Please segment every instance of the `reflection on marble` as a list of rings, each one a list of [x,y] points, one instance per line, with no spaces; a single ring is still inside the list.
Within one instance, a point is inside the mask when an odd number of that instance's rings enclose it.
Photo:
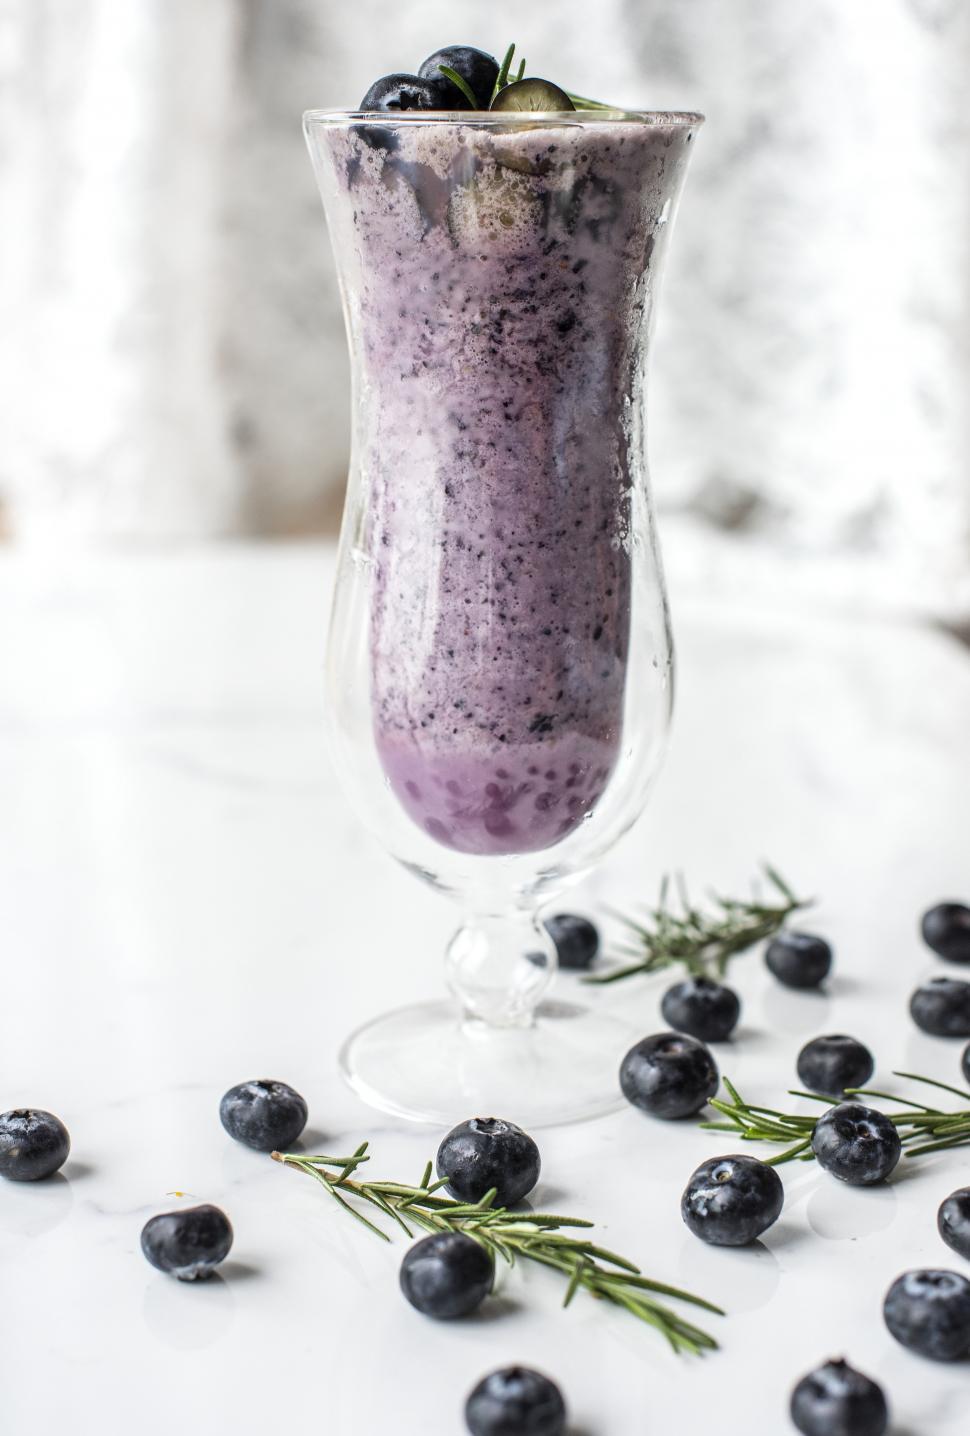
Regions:
[[[60,1113],[72,1133],[72,1156],[60,1179],[30,1188],[0,1183],[0,1342],[11,1370],[44,1375],[43,1405],[29,1380],[8,1384],[3,1415],[11,1432],[58,1436],[96,1408],[101,1436],[159,1436],[186,1429],[264,1436],[288,1401],[325,1402],[329,1427],[351,1436],[387,1429],[455,1436],[465,1393],[487,1369],[515,1359],[558,1377],[585,1436],[629,1436],[632,1410],[645,1430],[703,1431],[717,1408],[721,1436],[784,1430],[788,1388],[804,1370],[840,1350],[888,1386],[902,1431],[963,1436],[966,1372],[932,1367],[898,1351],[878,1319],[882,1292],[904,1266],[957,1262],[935,1235],[935,1207],[965,1176],[961,1158],[910,1162],[886,1191],[853,1193],[806,1163],[783,1169],[787,1209],[756,1249],[726,1253],[691,1240],[679,1216],[680,1193],[699,1162],[738,1143],[688,1123],[660,1124],[631,1109],[587,1126],[543,1132],[540,1204],[597,1220],[605,1244],[636,1259],[650,1275],[721,1301],[730,1315],[709,1320],[725,1350],[701,1362],[680,1362],[632,1319],[579,1296],[566,1313],[556,1274],[519,1268],[502,1277],[502,1306],[476,1322],[430,1325],[399,1298],[400,1241],[384,1245],[348,1219],[313,1182],[229,1141],[218,1122],[218,1097],[231,1084],[260,1074],[291,1081],[310,1101],[313,1149],[341,1153],[371,1140],[374,1175],[417,1178],[441,1135],[369,1113],[338,1081],[334,1055],[345,1033],[383,1007],[439,994],[441,953],[456,913],[371,847],[340,794],[323,747],[319,670],[332,556],[328,549],[239,550],[50,567],[0,560],[0,907],[4,920],[3,1105],[35,1103]],[[929,902],[966,891],[965,815],[970,809],[970,661],[941,634],[904,625],[829,620],[775,604],[759,612],[675,583],[681,690],[671,754],[646,820],[570,903],[590,911],[649,899],[666,868],[727,892],[745,887],[762,855],[824,904],[804,920],[833,938],[839,970],[822,998],[780,991],[755,953],[737,961],[730,977],[745,1005],[740,1037],[716,1051],[719,1067],[753,1100],[777,1104],[795,1081],[796,1049],[817,1031],[852,1031],[875,1051],[879,1086],[900,1066],[957,1082],[960,1045],[914,1033],[905,1007],[911,988],[936,966],[918,941],[917,915]],[[168,1281],[140,1256],[140,1228],[179,1191],[225,1207],[236,1233],[219,1282],[197,1288]],[[634,982],[601,995],[649,1033],[659,1027],[661,980]]]
[[[899,1181],[909,1176],[905,1165],[893,1182],[870,1189],[840,1186],[833,1181],[820,1184],[813,1192],[806,1206],[806,1218],[813,1231],[819,1236],[830,1241],[852,1241],[863,1240],[889,1227],[897,1218],[897,1197]]]

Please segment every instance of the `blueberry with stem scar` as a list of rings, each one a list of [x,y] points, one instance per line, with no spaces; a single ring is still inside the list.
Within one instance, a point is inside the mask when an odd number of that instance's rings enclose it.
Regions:
[[[830,1360],[800,1380],[792,1392],[790,1410],[793,1423],[802,1436],[884,1436],[889,1424],[888,1406],[882,1387],[843,1360]]]
[[[731,1035],[740,1017],[740,1002],[735,991],[725,985],[702,976],[694,976],[674,984],[664,995],[661,1002],[661,1014],[671,1028],[688,1034],[704,1042],[726,1041]]]
[[[495,1206],[508,1208],[518,1204],[532,1191],[538,1181],[541,1163],[539,1150],[534,1140],[515,1124],[496,1118],[473,1118],[455,1127],[443,1140],[437,1152],[436,1167],[438,1176],[447,1180],[448,1190],[458,1201],[474,1203],[479,1201],[492,1189],[496,1190]]]
[[[68,1157],[70,1149],[70,1137],[64,1124],[52,1113],[39,1109],[17,1109],[0,1114],[0,1176],[12,1181],[37,1181],[50,1176],[60,1169]]]
[[[828,1110],[817,1120],[812,1137],[812,1148],[820,1166],[838,1179],[854,1186],[872,1185],[885,1179],[895,1169],[901,1154],[901,1142],[896,1127],[884,1113],[857,1102],[844,1102]]]
[[[624,1058],[620,1070],[620,1086],[627,1100],[642,1110],[665,1120],[675,1120],[696,1114],[717,1091],[719,1080],[718,1068],[706,1046],[690,1036],[673,1032],[662,1032],[645,1038],[631,1048]]]
[[[958,1361],[970,1354],[970,1281],[956,1272],[936,1269],[906,1271],[893,1282],[884,1300],[883,1313],[888,1330],[904,1347],[926,1357],[940,1361]]]
[[[840,1099],[847,1089],[863,1087],[872,1077],[874,1066],[872,1054],[860,1041],[843,1034],[834,1034],[814,1038],[802,1048],[797,1058],[797,1070],[799,1081],[812,1092]]]
[[[476,1385],[468,1398],[465,1409],[466,1424],[471,1436],[564,1436],[566,1428],[566,1407],[558,1387],[549,1378],[529,1368],[515,1366],[492,1372]]]
[[[950,1037],[970,1037],[970,982],[947,977],[938,977],[926,982],[914,991],[910,1000],[910,1012],[915,1024],[930,1035]]]
[[[709,1244],[721,1246],[743,1246],[755,1241],[776,1221],[782,1210],[784,1199],[783,1185],[775,1168],[754,1157],[743,1155],[729,1155],[707,1160],[694,1171],[681,1199],[681,1212],[684,1222],[693,1234]]]
[[[284,1083],[268,1079],[258,1079],[239,1084],[225,1093],[220,1102],[220,1119],[225,1129],[236,1141],[262,1152],[285,1151],[298,1139],[306,1124],[308,1113],[306,1101],[293,1088]]]

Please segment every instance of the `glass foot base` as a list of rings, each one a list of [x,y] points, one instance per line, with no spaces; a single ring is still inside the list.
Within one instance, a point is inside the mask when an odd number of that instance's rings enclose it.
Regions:
[[[360,1028],[347,1039],[338,1057],[341,1072],[354,1091],[371,1106],[405,1119],[449,1127],[474,1116],[499,1116],[530,1129],[591,1119],[624,1107],[617,1074],[624,1054],[643,1033],[616,1017],[569,1002],[545,1002],[538,1007],[534,1024],[526,1028],[497,1028],[463,1018],[455,1005],[442,1001],[409,1006],[389,1012]]]

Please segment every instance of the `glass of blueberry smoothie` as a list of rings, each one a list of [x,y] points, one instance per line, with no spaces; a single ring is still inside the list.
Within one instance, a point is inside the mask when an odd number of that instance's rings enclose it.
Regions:
[[[556,971],[556,948],[536,916],[539,906],[593,866],[639,817],[662,758],[672,701],[672,639],[646,475],[644,393],[648,340],[671,223],[701,115],[620,111],[574,98],[545,81],[510,78],[483,52],[453,46],[426,61],[418,76],[394,75],[374,85],[358,111],[310,111],[305,129],[337,260],[353,369],[353,443],[327,661],[328,702],[337,766],[362,817],[401,863],[464,907],[465,918],[446,952],[446,976],[453,1000],[418,1004],[380,1017],[350,1037],[341,1054],[342,1071],[368,1102],[405,1117],[441,1122],[492,1112],[534,1125],[594,1116],[622,1102],[616,1072],[631,1035],[616,1013],[547,993]]]

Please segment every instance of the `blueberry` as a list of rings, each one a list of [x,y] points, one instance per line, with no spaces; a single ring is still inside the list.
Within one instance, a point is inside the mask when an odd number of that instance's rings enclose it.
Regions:
[[[293,1089],[284,1083],[267,1079],[260,1079],[239,1084],[225,1093],[220,1103],[220,1119],[226,1131],[236,1140],[256,1150],[265,1152],[286,1151],[298,1139],[306,1124],[308,1112],[305,1100]]]
[[[670,1027],[706,1042],[728,1040],[740,1017],[740,1000],[731,988],[704,977],[691,977],[670,987],[664,995],[661,1004],[662,1016]]]
[[[921,933],[926,944],[941,957],[952,962],[970,963],[970,907],[958,902],[944,902],[933,907],[924,914],[921,921]]]
[[[370,86],[360,103],[359,110],[366,112],[379,111],[398,112],[402,111],[468,108],[467,103],[463,101],[461,106],[452,104],[449,99],[448,90],[452,88],[442,81],[436,82],[408,73],[394,73],[380,78]]]
[[[842,1360],[830,1360],[800,1380],[791,1394],[790,1413],[795,1427],[805,1436],[883,1436],[888,1427],[889,1413],[885,1395],[878,1384]]]
[[[158,1215],[149,1220],[142,1229],[141,1246],[144,1256],[157,1269],[186,1282],[209,1277],[216,1266],[223,1261],[232,1246],[233,1234],[229,1220],[220,1209],[212,1205],[206,1204]]]
[[[816,1123],[812,1139],[812,1148],[820,1166],[839,1179],[853,1186],[870,1185],[883,1180],[892,1172],[900,1158],[901,1142],[895,1126],[884,1113],[856,1102],[845,1102],[828,1110]]]
[[[551,82],[535,77],[530,77],[508,85],[497,93],[490,107],[493,111],[558,112],[572,111],[575,107],[567,92]]]
[[[556,947],[560,967],[569,970],[584,970],[589,968],[599,953],[600,937],[597,927],[585,917],[571,914],[557,914],[546,920],[544,924]]]
[[[418,1241],[406,1252],[400,1269],[400,1284],[406,1299],[421,1313],[437,1319],[453,1319],[473,1312],[491,1291],[493,1279],[493,1263],[483,1245],[461,1232],[440,1232]]]
[[[499,66],[495,58],[483,51],[469,46],[454,45],[438,50],[424,60],[418,70],[419,77],[444,85],[447,98],[447,109],[468,109],[467,99],[452,81],[446,79],[441,75],[440,67],[443,63],[460,75],[475,96],[477,110],[488,110],[495,83],[499,73]]]
[[[472,1436],[562,1436],[565,1431],[566,1407],[558,1387],[547,1377],[529,1368],[514,1366],[492,1372],[478,1383],[469,1396],[465,1408],[466,1425]]]
[[[940,1036],[963,1037],[970,1036],[970,982],[946,977],[939,977],[930,980],[915,990],[910,1001],[910,1012],[918,1027],[930,1034]]]
[[[888,1330],[902,1345],[919,1354],[940,1361],[958,1360],[970,1354],[970,1282],[960,1274],[945,1270],[912,1270],[904,1273],[893,1282],[884,1300],[883,1313]]]
[[[771,941],[766,950],[765,957],[766,964],[777,980],[785,986],[796,989],[816,989],[828,975],[831,969],[833,956],[829,943],[820,937],[806,933],[793,931],[783,931]]]
[[[719,1084],[719,1072],[712,1056],[702,1043],[689,1036],[672,1032],[662,1032],[643,1039],[626,1054],[620,1067],[620,1084],[624,1095],[632,1104],[653,1115],[668,1120],[686,1117],[696,1114],[716,1092]]]
[[[841,1098],[847,1088],[863,1087],[872,1077],[874,1066],[873,1058],[868,1048],[851,1036],[838,1034],[817,1037],[806,1044],[800,1051],[797,1061],[797,1071],[800,1082],[811,1091],[831,1097]]]
[[[707,1160],[694,1171],[681,1199],[681,1214],[690,1231],[702,1240],[716,1246],[743,1246],[753,1242],[776,1221],[782,1210],[784,1199],[783,1185],[775,1168],[756,1158],[744,1155],[730,1155]]]
[[[57,1117],[47,1111],[36,1109],[19,1109],[0,1114],[0,1175],[12,1181],[34,1181],[48,1177],[58,1170],[67,1159],[70,1148],[70,1139],[66,1128]]]
[[[961,1068],[962,1074],[966,1082],[970,1085],[970,1043],[963,1050],[961,1058]]]
[[[437,1175],[447,1180],[449,1192],[461,1202],[477,1202],[492,1188],[496,1189],[495,1205],[505,1207],[514,1206],[530,1193],[538,1181],[541,1163],[539,1150],[533,1139],[515,1124],[496,1118],[473,1118],[455,1127],[441,1142],[436,1157]]]
[[[970,1188],[962,1188],[950,1194],[939,1207],[937,1222],[939,1233],[945,1243],[964,1258],[970,1259]]]

